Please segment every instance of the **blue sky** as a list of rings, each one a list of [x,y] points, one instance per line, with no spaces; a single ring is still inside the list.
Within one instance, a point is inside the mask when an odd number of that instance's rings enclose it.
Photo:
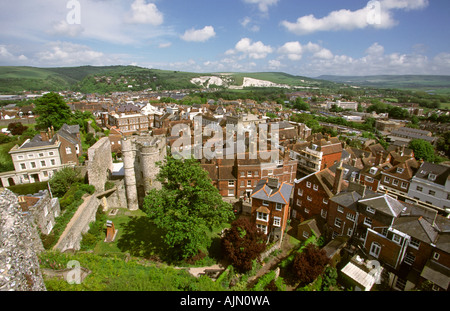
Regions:
[[[368,1],[348,0],[122,0],[26,0],[12,1],[0,0],[0,65],[20,65],[46,67],[90,65],[136,65],[149,68],[201,72],[243,72],[276,71],[311,77],[323,75],[428,74],[450,75],[450,41],[447,34],[450,24],[448,17],[450,2],[446,0],[372,0]]]

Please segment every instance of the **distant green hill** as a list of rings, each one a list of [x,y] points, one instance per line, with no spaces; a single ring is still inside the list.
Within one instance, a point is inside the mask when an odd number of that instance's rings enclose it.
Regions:
[[[331,81],[338,83],[343,83],[361,87],[384,88],[394,89],[415,90],[426,91],[431,93],[444,94],[450,94],[450,76],[434,75],[387,75],[365,76],[342,76],[324,75],[317,78],[322,80]]]
[[[322,87],[336,84],[335,83],[277,72],[245,73],[197,73],[152,69],[133,66],[89,66],[49,68],[0,66],[0,93],[7,94],[20,93],[24,91],[55,91],[72,90],[84,93],[100,93],[132,91],[141,91],[146,89],[159,90],[192,89],[203,87],[209,83],[191,83],[192,79],[208,76],[223,79],[222,88],[242,86],[245,77],[261,80],[283,85],[305,87]]]

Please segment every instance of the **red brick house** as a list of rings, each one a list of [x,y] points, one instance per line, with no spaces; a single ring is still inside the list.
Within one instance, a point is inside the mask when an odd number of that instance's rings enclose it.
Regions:
[[[252,202],[251,213],[252,220],[253,220],[258,228],[272,239],[281,241],[286,228],[289,215],[290,198],[293,190],[293,185],[283,182],[279,182],[278,179],[272,178],[265,178],[267,179],[262,179],[258,182],[251,195]]]
[[[343,180],[343,167],[336,168],[336,175],[329,169],[325,169],[294,181],[294,191],[292,213],[292,218],[301,221],[306,220],[319,215],[324,220],[326,219],[329,207],[329,200],[337,193],[347,188],[348,183]]]

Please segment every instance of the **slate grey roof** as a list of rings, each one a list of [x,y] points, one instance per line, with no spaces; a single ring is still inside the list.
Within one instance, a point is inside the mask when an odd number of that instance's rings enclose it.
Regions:
[[[261,179],[257,184],[252,193],[251,197],[254,198],[264,200],[271,202],[286,204],[289,203],[290,197],[292,193],[293,189],[293,185],[288,184],[284,182],[280,184],[280,183],[275,187],[271,188],[268,184],[270,179]]]
[[[421,216],[408,216],[404,217],[400,217],[394,220],[393,228],[394,228],[411,236],[419,240],[428,244],[435,243],[438,236],[438,231],[433,227],[431,223]]]
[[[363,206],[368,206],[385,214],[391,216],[398,217],[405,208],[405,206],[398,201],[389,196],[385,194],[383,195],[379,195],[372,198],[364,199],[360,200],[359,203],[365,205]]]
[[[417,171],[417,172],[414,176],[415,178],[419,178],[425,180],[429,180],[430,173],[431,174],[435,174],[436,178],[433,182],[440,185],[445,185],[446,181],[449,176],[450,172],[450,167],[445,166],[443,165],[435,164],[427,162],[423,162],[422,164]]]
[[[41,136],[40,134],[36,134],[32,139],[25,143],[20,147],[20,149],[27,148],[31,148],[49,146],[54,145],[55,141],[55,137],[48,141],[43,141]]]
[[[74,125],[70,126],[66,124],[64,124],[61,128],[57,133],[57,134],[65,139],[71,143],[75,145],[79,143],[76,135],[79,133],[79,125]]]

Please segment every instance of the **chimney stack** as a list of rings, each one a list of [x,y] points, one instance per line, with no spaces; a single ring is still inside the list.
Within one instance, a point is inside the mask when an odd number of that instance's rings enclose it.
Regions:
[[[376,166],[380,165],[382,157],[382,152],[377,152],[375,160],[375,166]]]
[[[46,132],[45,131],[41,131],[40,134],[42,142],[43,141],[49,141],[49,138]]]
[[[335,195],[339,194],[341,190],[341,186],[343,178],[343,174],[344,170],[342,166],[342,160],[339,165],[336,169],[335,177],[333,187],[333,194]]]

